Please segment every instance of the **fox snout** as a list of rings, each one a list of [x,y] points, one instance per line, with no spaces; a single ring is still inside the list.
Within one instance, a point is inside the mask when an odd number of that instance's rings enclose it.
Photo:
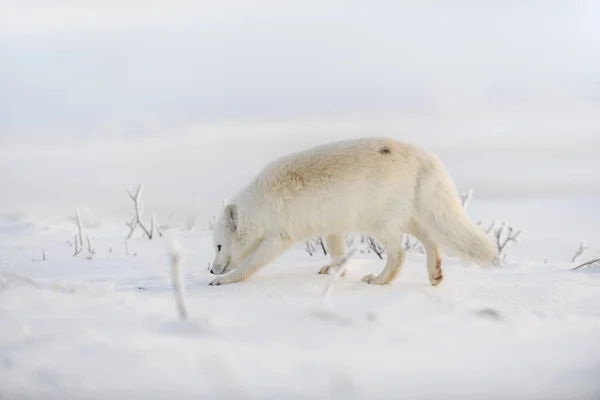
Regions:
[[[209,264],[209,272],[214,275],[221,275],[228,271],[228,268],[230,263],[228,261],[223,267],[219,264],[215,265],[216,264]]]
[[[214,275],[216,274],[213,267],[213,263],[212,265],[209,261],[208,265],[208,269],[209,273]]]

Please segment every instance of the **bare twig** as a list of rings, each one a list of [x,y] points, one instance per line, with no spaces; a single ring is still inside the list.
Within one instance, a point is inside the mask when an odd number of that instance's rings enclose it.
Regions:
[[[77,234],[75,234],[74,237],[74,252],[73,256],[75,257],[76,256],[82,251],[83,247],[79,245],[79,242]]]
[[[135,193],[128,191],[129,197],[133,200],[134,204],[135,215],[130,222],[125,222],[130,229],[127,239],[131,238],[132,235],[136,227],[139,226],[148,238],[152,240],[155,230],[161,237],[162,235],[161,229],[156,230],[157,225],[156,222],[155,217],[153,214],[151,221],[150,229],[147,229],[144,225],[141,220],[141,216],[143,212],[143,204],[141,201],[141,197],[144,186],[140,183]]]
[[[44,248],[42,248],[42,258],[39,260],[34,259],[36,258],[32,258],[32,261],[36,262],[37,261],[45,261],[46,259],[46,253]]]
[[[152,232],[147,229],[141,222],[141,215],[143,212],[143,205],[141,202],[141,196],[143,189],[144,185],[140,183],[134,195],[131,191],[127,191],[134,203],[135,217],[136,226],[140,226],[140,227],[148,237],[150,239],[152,239]]]
[[[169,243],[169,251],[172,286],[178,313],[181,319],[187,319],[188,317],[187,307],[185,301],[185,289],[182,280],[182,274],[181,267],[183,255],[177,243],[173,241]]]
[[[328,253],[326,248],[322,237],[312,239],[305,241],[305,250],[310,254],[308,255],[313,256],[317,251],[317,247],[320,247],[324,255],[327,255]]]
[[[87,258],[89,260],[91,260],[96,253],[96,252],[92,245],[91,240],[89,235],[86,236],[88,251],[89,254]]]
[[[462,207],[466,209],[469,203],[472,198],[473,194],[473,190],[471,188],[469,191],[461,193],[460,196],[460,200]]]
[[[77,227],[78,231],[78,235],[79,247],[83,247],[83,242],[82,225],[80,216],[79,209],[76,209],[76,214],[75,212]]]
[[[383,259],[383,256],[384,250],[371,236],[367,237],[367,242],[370,250],[371,250],[376,253],[377,256],[381,259]]]
[[[154,232],[158,233],[158,236],[162,237],[162,229],[161,231],[160,226],[156,221],[156,214],[152,214],[152,220],[151,224],[152,234],[154,234]]]
[[[477,225],[484,231],[486,235],[492,234],[497,251],[499,257],[506,259],[506,247],[510,242],[518,243],[522,230],[516,230],[511,226],[507,225],[505,221],[499,226],[493,221],[487,228],[482,226],[482,221],[478,221]],[[473,192],[474,191],[470,190],[467,192],[460,194],[460,200],[463,208],[466,208],[472,198]]]
[[[597,263],[600,263],[600,258],[595,258],[597,259],[593,259],[579,265],[573,268],[572,269],[572,270],[576,270],[581,268],[591,266]]]
[[[134,232],[136,227],[137,227],[137,220],[135,216],[134,216],[131,221],[126,221],[126,225],[128,226],[130,230],[127,236],[126,235],[126,239],[130,239]]]
[[[307,240],[306,242],[305,240],[305,250],[310,254],[308,255],[313,256],[315,252],[315,250],[311,240]]]
[[[77,227],[77,232],[74,236],[73,244],[68,240],[65,242],[74,250],[73,257],[77,256],[81,252],[83,248],[83,232],[81,220],[79,211],[80,210],[76,209],[75,216],[75,220]]]
[[[345,239],[346,247],[348,248],[352,248],[354,245],[355,238],[353,236],[349,235],[348,235],[344,237],[346,238]]]
[[[317,239],[317,243],[319,243],[324,254],[324,255],[328,255],[327,250],[325,246],[324,241],[322,237],[320,237]]]
[[[575,253],[572,258],[571,263],[574,263],[584,252],[588,250],[588,246],[582,241],[579,246],[578,250]]]
[[[482,225],[482,221],[478,221],[477,225],[481,227],[486,234],[487,234],[491,233],[495,226],[496,222],[492,222],[488,228],[484,228]]]
[[[514,230],[512,226],[507,225],[506,222],[503,222],[500,227],[499,227],[494,231],[494,235],[495,241],[497,248],[499,257],[506,258],[506,254],[505,249],[508,243],[512,242],[517,243],[522,230]]]

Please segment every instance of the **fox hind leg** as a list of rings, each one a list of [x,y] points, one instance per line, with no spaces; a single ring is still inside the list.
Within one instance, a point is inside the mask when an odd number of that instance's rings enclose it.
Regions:
[[[413,235],[420,241],[424,248],[426,255],[426,260],[429,279],[432,286],[438,286],[443,281],[442,260],[437,246],[429,238],[426,233],[420,230]]]

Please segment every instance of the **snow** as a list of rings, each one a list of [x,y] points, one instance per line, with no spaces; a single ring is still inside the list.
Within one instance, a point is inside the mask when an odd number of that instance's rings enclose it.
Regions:
[[[590,0],[538,7],[534,2],[513,7],[503,2],[457,2],[435,5],[419,2],[321,3],[231,0],[209,4],[180,0],[157,0],[145,8],[136,0],[70,2],[8,1],[0,15],[0,60],[0,106],[0,399],[241,398],[280,399],[600,399],[600,265],[573,270],[572,258],[582,240],[590,247],[577,261],[599,258],[600,180],[599,2]],[[522,231],[520,244],[509,243],[505,265],[484,269],[444,256],[444,282],[435,288],[429,284],[423,254],[410,252],[398,278],[390,286],[371,286],[359,281],[363,275],[380,272],[384,261],[359,251],[347,262],[348,275],[336,281],[327,299],[321,297],[331,279],[316,272],[330,260],[322,255],[308,256],[301,243],[244,283],[211,287],[207,265],[214,257],[208,224],[223,202],[274,157],[333,140],[377,135],[394,137],[433,150],[447,166],[460,191],[474,190],[467,212],[484,226],[503,221]],[[139,229],[125,246],[134,207],[126,192],[144,183],[144,225],[154,213],[166,237],[147,240]],[[174,238],[185,249],[181,273],[189,319],[181,320],[173,294],[168,239]],[[87,240],[77,257],[67,243],[77,233],[76,208],[96,253],[88,260]]]
[[[86,250],[75,258],[65,241],[73,230],[67,227],[48,234],[32,234],[21,221],[5,223],[1,232],[13,240],[1,241],[0,342],[0,398],[185,398],[430,398],[597,399],[600,370],[600,271],[593,267],[571,272],[571,264],[508,261],[504,266],[486,269],[467,265],[446,256],[444,282],[437,288],[429,286],[423,254],[410,253],[400,276],[389,286],[371,286],[359,281],[364,274],[378,272],[384,264],[372,254],[356,253],[347,264],[348,275],[336,281],[327,303],[321,296],[330,278],[316,273],[329,260],[321,254],[310,257],[300,244],[245,283],[211,287],[206,263],[213,257],[208,229],[170,230],[167,237],[150,241],[140,236],[130,241],[128,256],[125,251],[125,225],[120,229],[85,229],[93,236],[97,255],[86,261]],[[189,319],[180,321],[171,288],[167,239],[176,238],[184,248],[183,273]],[[41,262],[41,248],[46,249],[47,259]]]
[[[107,137],[84,141],[7,141],[0,149],[0,187],[7,188],[0,201],[0,398],[254,398],[535,399],[598,399],[600,393],[600,266],[572,271],[570,261],[583,239],[590,247],[579,261],[597,257],[600,210],[597,205],[599,160],[596,111],[584,113],[561,112],[521,119],[506,111],[488,115],[465,114],[449,123],[431,126],[427,115],[364,119],[200,125],[168,135],[125,138]],[[326,141],[381,133],[433,149],[445,161],[460,190],[474,189],[467,213],[485,226],[502,220],[523,231],[520,244],[509,244],[507,264],[484,270],[445,256],[445,281],[435,289],[429,285],[423,255],[411,252],[399,277],[389,287],[371,286],[359,281],[363,275],[379,272],[384,264],[372,254],[356,253],[349,262],[347,277],[336,282],[327,302],[321,296],[330,278],[316,273],[328,261],[323,255],[310,257],[300,244],[245,283],[211,287],[207,265],[214,257],[208,224],[225,199],[273,157]],[[176,238],[187,251],[182,267],[189,321],[181,321],[173,297],[166,238],[148,241],[138,229],[126,250],[127,225],[135,210],[126,190],[145,183],[143,221],[147,224],[154,213],[165,234]],[[76,258],[67,243],[77,231],[74,213],[80,211],[85,235],[90,234],[96,253],[89,261],[86,247]],[[467,129],[475,119],[487,140],[481,140]],[[498,134],[493,129],[504,119],[513,121]],[[435,134],[445,126],[452,129],[448,135]],[[188,221],[196,221],[193,230],[187,230]],[[223,153],[234,162],[223,163]]]
[[[276,123],[243,123],[193,127],[169,136],[122,138],[109,137],[79,142],[7,142],[0,150],[0,185],[11,190],[3,193],[0,229],[0,398],[256,398],[535,399],[597,399],[600,392],[600,266],[572,270],[571,259],[582,240],[590,245],[580,262],[596,257],[598,220],[598,158],[588,156],[597,152],[599,142],[591,132],[599,127],[593,119],[571,131],[567,141],[562,135],[576,118],[568,111],[554,113],[554,126],[542,119],[516,120],[496,137],[492,128],[512,114],[499,112],[479,121],[487,142],[459,129],[478,117],[466,114],[450,137],[436,135],[424,115],[395,126],[396,118]],[[358,252],[349,260],[347,277],[337,280],[327,300],[322,295],[331,278],[316,273],[329,260],[322,255],[309,256],[300,244],[244,283],[211,287],[207,265],[214,257],[208,225],[227,197],[273,157],[318,143],[362,135],[370,124],[379,132],[435,150],[447,165],[460,190],[475,191],[466,211],[485,226],[502,220],[523,231],[520,244],[509,243],[505,265],[484,269],[444,257],[445,282],[435,288],[429,285],[423,254],[410,253],[398,278],[389,286],[371,286],[359,281],[363,275],[379,272],[384,264],[375,255]],[[143,222],[148,224],[153,213],[167,236],[149,241],[138,229],[126,248],[127,225],[135,210],[126,190],[145,183]],[[181,321],[172,291],[168,238],[176,238],[185,250],[182,272],[188,320]],[[90,236],[96,253],[89,261],[86,243],[77,258],[67,243],[77,231],[75,209],[81,214],[84,235]],[[235,160],[230,166],[222,162],[222,153]],[[549,133],[539,141],[538,131]]]

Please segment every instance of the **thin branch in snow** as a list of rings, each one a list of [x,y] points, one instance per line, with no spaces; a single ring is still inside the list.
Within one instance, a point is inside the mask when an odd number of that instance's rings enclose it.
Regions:
[[[147,229],[142,222],[141,218],[143,211],[143,204],[141,200],[142,191],[144,187],[143,184],[139,184],[135,194],[128,190],[129,196],[134,203],[134,208],[135,214],[131,221],[126,223],[130,230],[129,234],[127,235],[127,239],[131,238],[132,235],[136,227],[139,226],[148,238],[151,239],[153,238],[155,231],[162,237],[162,233],[159,228],[156,230],[158,225],[157,225],[154,214],[152,217],[151,222],[150,229]]]
[[[381,259],[383,259],[383,256],[384,250],[371,236],[367,237],[367,241],[369,248],[370,249],[374,252],[375,252],[377,256]]]
[[[305,250],[310,254],[308,255],[313,256],[315,252],[315,250],[311,240],[307,240],[306,242],[305,240]]]
[[[75,214],[75,219],[77,227],[77,232],[74,236],[73,244],[66,239],[66,243],[73,248],[74,252],[73,257],[77,256],[83,249],[83,232],[81,220],[79,211],[77,208]]]
[[[322,237],[319,237],[317,241],[317,243],[319,243],[324,254],[325,255],[327,255],[328,254],[325,246],[324,241]]]
[[[82,225],[80,216],[79,209],[76,209],[75,216],[76,216],[76,220],[78,232],[78,235],[79,247],[83,247],[83,240]]]
[[[74,245],[71,246],[74,247],[74,252],[73,257],[77,256],[81,251],[82,251],[83,247],[79,245],[79,240],[77,234],[75,234],[74,237],[74,242],[73,240]],[[70,244],[71,243],[67,241],[67,243],[68,243]]]
[[[312,256],[317,252],[317,247],[320,247],[324,255],[327,255],[328,253],[326,248],[322,237],[321,237],[314,239],[310,239],[306,241],[305,242],[305,251],[307,251],[311,257]]]
[[[496,222],[492,222],[488,228],[484,228],[482,225],[482,221],[478,221],[477,225],[481,227],[483,229],[486,234],[490,234],[494,228],[496,224]]]
[[[182,279],[181,265],[183,256],[178,244],[174,241],[169,241],[169,249],[170,265],[172,285],[176,305],[178,313],[181,319],[187,319],[188,317],[187,307],[185,301],[185,291]]]
[[[579,246],[578,250],[575,253],[572,258],[571,263],[574,263],[584,252],[588,250],[588,246],[582,241]]]
[[[495,243],[497,248],[499,257],[506,258],[506,254],[505,249],[507,245],[511,242],[518,243],[519,237],[523,230],[516,230],[511,226],[507,225],[504,221],[494,232]]]
[[[144,188],[143,184],[139,184],[135,194],[130,191],[128,191],[129,196],[134,203],[135,217],[135,225],[140,227],[148,237],[150,239],[152,239],[152,232],[147,229],[141,222],[141,215],[143,212],[143,205],[141,202],[141,197],[143,189]]]
[[[346,235],[345,238],[346,247],[348,248],[352,248],[354,247],[354,243],[355,239],[354,236],[350,235]]]
[[[128,226],[130,230],[127,236],[126,235],[126,239],[130,239],[134,232],[136,227],[137,227],[137,220],[135,216],[134,216],[131,221],[126,221],[126,225]]]
[[[87,243],[87,247],[89,255],[88,255],[87,259],[90,260],[91,260],[96,253],[96,252],[92,245],[91,240],[89,235],[86,236]]]
[[[86,236],[86,237],[88,248],[88,252],[91,254],[95,254],[95,251],[92,245],[91,240],[89,235]]]
[[[598,263],[599,265],[600,263],[600,258],[596,258],[583,263],[573,268],[572,269],[572,270],[576,270],[581,268],[586,267],[592,266]]]
[[[36,262],[37,261],[45,261],[46,259],[46,253],[44,248],[42,248],[42,258],[39,260],[34,259],[36,258],[32,258],[32,261]]]
[[[152,216],[152,224],[153,232],[156,232],[161,238],[163,235],[163,233],[160,226],[156,221],[156,216],[154,213]]]
[[[460,200],[462,207],[466,209],[469,203],[472,198],[473,194],[473,190],[471,188],[469,191],[461,193],[460,196]]]

